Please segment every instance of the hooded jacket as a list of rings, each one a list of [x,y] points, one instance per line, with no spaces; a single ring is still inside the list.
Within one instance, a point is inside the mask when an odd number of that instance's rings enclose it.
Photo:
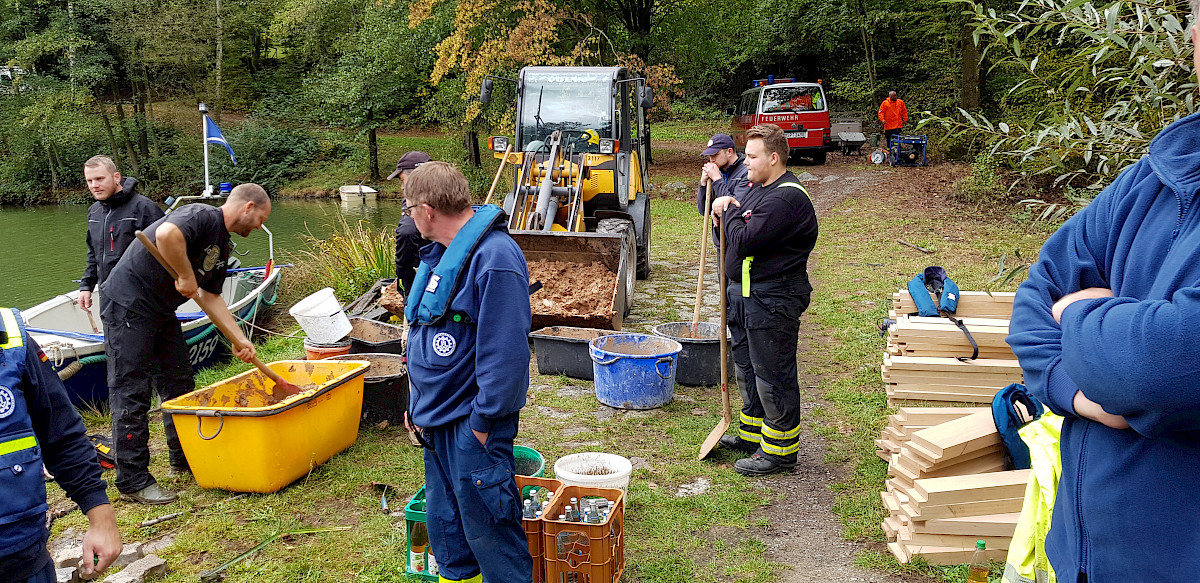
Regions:
[[[737,159],[725,168],[721,170],[722,180],[713,182],[711,200],[715,200],[723,196],[731,196],[740,201],[752,185],[748,179],[748,169],[744,163],[745,159],[744,155],[738,155]],[[697,191],[697,210],[702,214],[706,213],[705,202],[707,187],[701,183]]]
[[[1062,474],[1045,549],[1060,580],[1075,581],[1080,572],[1087,572],[1089,582],[1191,580],[1200,569],[1200,536],[1195,527],[1200,514],[1195,495],[1200,489],[1200,288],[1200,205],[1195,204],[1200,184],[1200,117],[1198,113],[1171,124],[1152,141],[1148,155],[1126,170],[1086,208],[1069,220],[1047,241],[1016,296],[1007,340],[1020,361],[1029,390],[1056,413],[1065,416],[1061,439]],[[1076,416],[1072,399],[1078,390],[1112,414],[1123,415],[1131,427],[1122,431]],[[1061,326],[1052,318],[1051,307],[1062,296],[1091,286],[1111,289],[1115,297],[1075,301],[1061,314]]]
[[[103,201],[96,201],[89,207],[86,238],[87,246],[87,265],[80,283],[80,291],[92,291],[105,280],[126,249],[135,239],[134,232],[145,228],[165,214],[152,200],[136,192],[137,179],[125,176],[122,181],[122,189]]]
[[[884,125],[884,130],[900,129],[908,120],[908,115],[905,103],[902,99],[898,99],[893,103],[890,99],[884,99],[880,106],[878,113],[878,118]]]

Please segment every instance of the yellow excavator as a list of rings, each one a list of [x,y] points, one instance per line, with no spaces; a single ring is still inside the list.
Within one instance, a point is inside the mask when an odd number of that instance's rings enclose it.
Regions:
[[[622,318],[631,309],[635,279],[649,278],[651,226],[648,192],[649,129],[645,114],[653,102],[653,92],[644,79],[633,75],[624,67],[530,67],[521,69],[516,79],[488,75],[479,94],[482,104],[490,104],[495,81],[512,83],[516,92],[515,136],[491,136],[488,146],[508,169],[513,187],[503,198],[502,206],[509,218],[509,231],[530,261],[565,261],[577,263],[601,263],[618,276],[610,314],[539,314],[537,296],[533,295],[534,326],[566,325],[620,330]]]

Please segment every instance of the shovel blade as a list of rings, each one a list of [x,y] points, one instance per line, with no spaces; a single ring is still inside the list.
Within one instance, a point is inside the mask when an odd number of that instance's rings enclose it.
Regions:
[[[718,444],[720,439],[728,430],[730,426],[730,420],[722,418],[706,439],[701,446],[698,458],[696,459],[701,460],[705,459]]]

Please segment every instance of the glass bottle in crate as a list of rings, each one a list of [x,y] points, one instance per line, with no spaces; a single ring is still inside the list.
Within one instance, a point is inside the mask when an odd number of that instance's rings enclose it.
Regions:
[[[426,571],[426,551],[428,547],[428,536],[426,526],[424,522],[414,522],[410,535],[409,556],[409,569],[414,572],[423,573]]]

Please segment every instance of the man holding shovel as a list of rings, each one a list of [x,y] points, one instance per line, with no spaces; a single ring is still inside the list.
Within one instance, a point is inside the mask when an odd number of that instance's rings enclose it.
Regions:
[[[751,186],[747,178],[747,169],[743,162],[745,158],[736,152],[733,139],[728,134],[718,133],[709,140],[701,155],[708,157],[709,161],[703,165],[697,196],[698,211],[703,214],[709,209],[705,208],[711,201],[724,196],[730,196],[739,200]],[[711,183],[711,198],[708,194],[708,188]]]
[[[727,195],[712,201],[712,213],[725,233],[727,247],[723,260],[727,279],[728,319],[737,380],[743,401],[738,434],[721,437],[720,445],[752,455],[735,463],[735,470],[746,475],[764,475],[791,470],[796,464],[800,427],[800,397],[797,376],[797,352],[799,318],[809,305],[812,290],[807,273],[807,260],[817,239],[818,229],[815,211],[805,189],[785,166],[789,151],[786,137],[778,126],[763,123],[748,130],[745,163],[752,186],[740,200]]]
[[[177,494],[158,485],[148,469],[150,459],[148,415],[152,396],[151,383],[164,401],[194,390],[193,371],[175,310],[189,299],[194,299],[218,327],[231,332],[232,353],[245,362],[252,362],[257,354],[252,343],[244,336],[220,295],[225,279],[232,232],[244,237],[261,227],[271,212],[271,202],[264,189],[256,184],[243,184],[234,188],[221,208],[200,204],[187,204],[151,225],[144,231],[179,278],[173,278],[144,245],[133,246],[118,263],[102,286],[102,295],[108,299],[101,315],[104,325],[114,449],[117,473],[115,483],[123,498],[146,504],[165,504],[174,501]],[[170,416],[163,414],[172,475],[183,475],[189,468]]]

